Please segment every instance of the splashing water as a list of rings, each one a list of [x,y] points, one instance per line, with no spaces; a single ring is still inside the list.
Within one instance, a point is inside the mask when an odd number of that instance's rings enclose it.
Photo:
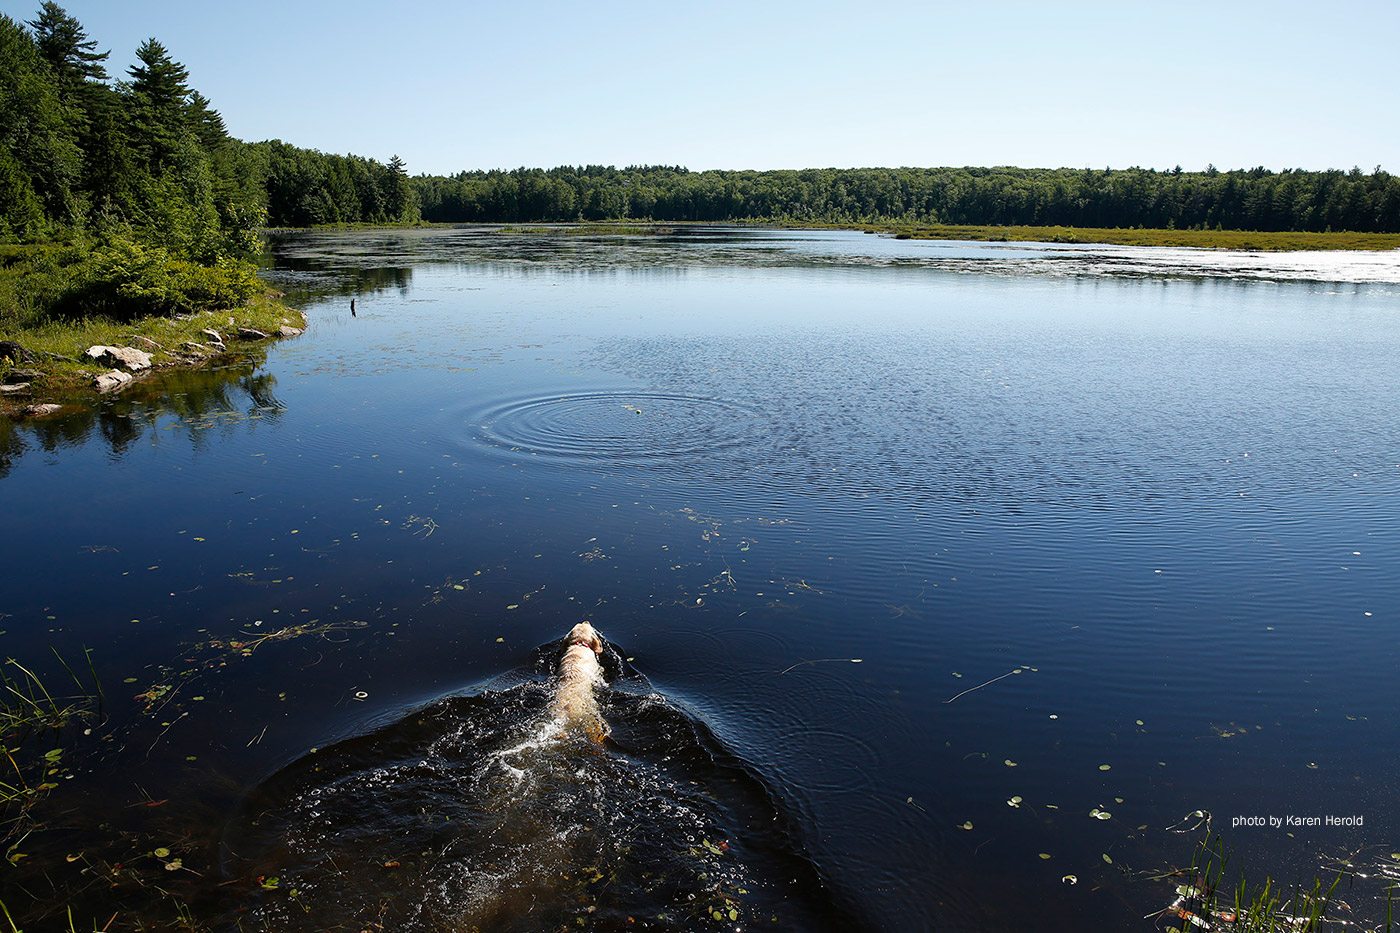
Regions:
[[[593,929],[851,928],[805,856],[773,794],[746,764],[728,752],[705,726],[629,673],[599,697],[612,734],[601,746],[551,711],[551,686],[536,679],[439,701],[375,732],[309,754],[272,777],[247,798],[224,836],[225,869],[238,902],[228,906],[247,929],[310,930],[385,928],[409,931],[558,929],[584,919]]]

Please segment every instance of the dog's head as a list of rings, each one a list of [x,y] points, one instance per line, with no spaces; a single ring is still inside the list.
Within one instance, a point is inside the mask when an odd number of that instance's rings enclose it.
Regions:
[[[565,638],[566,647],[577,644],[589,647],[598,655],[603,651],[603,641],[591,624],[585,621],[574,626]]]

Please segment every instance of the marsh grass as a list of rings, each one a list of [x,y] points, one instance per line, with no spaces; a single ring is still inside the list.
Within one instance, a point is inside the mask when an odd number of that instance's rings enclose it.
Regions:
[[[274,335],[283,323],[302,329],[306,320],[277,301],[280,295],[268,292],[251,262],[226,257],[203,265],[119,233],[100,238],[86,238],[75,233],[66,240],[44,243],[0,244],[0,338],[19,344],[23,352],[0,357],[0,380],[29,387],[3,393],[0,413],[16,414],[33,402],[68,401],[63,397],[91,387],[95,376],[107,369],[84,357],[84,350],[94,345],[132,346],[151,355],[153,367],[193,364],[224,355],[202,332],[206,327],[224,335],[234,353],[237,327],[245,327]],[[39,377],[10,375],[15,369],[38,371]]]
[[[0,780],[0,845],[4,845],[6,860],[15,865],[26,856],[18,847],[40,824],[34,809],[68,772],[64,747],[58,744],[62,733],[78,721],[101,716],[101,686],[91,662],[90,651],[85,649],[84,657],[92,683],[87,684],[55,650],[54,655],[73,682],[78,692],[72,695],[55,694],[38,674],[11,657],[0,670],[0,734],[4,738],[5,777]]]
[[[1338,919],[1333,908],[1345,907],[1337,898],[1344,879],[1349,887],[1359,875],[1351,861],[1338,866],[1333,876],[1296,881],[1292,886],[1280,885],[1267,875],[1261,881],[1241,875],[1227,888],[1226,882],[1230,856],[1219,834],[1208,834],[1196,845],[1189,868],[1156,876],[1174,882],[1176,899],[1159,914],[1159,927],[1173,933],[1192,933],[1196,931],[1233,931],[1237,933],[1319,933],[1326,930],[1348,928],[1368,929],[1388,933],[1392,930],[1391,885],[1386,886],[1386,910],[1383,925],[1366,927],[1350,919]]]
[[[894,234],[897,238],[970,240],[997,242],[1021,242],[1179,247],[1266,251],[1316,250],[1357,250],[1374,251],[1400,249],[1400,234],[1384,234],[1337,232],[1265,232],[1199,229],[1097,228],[1053,226],[993,226],[915,225],[883,223],[855,225],[848,228]]]
[[[94,377],[108,369],[82,355],[90,346],[131,346],[150,354],[153,369],[230,361],[255,352],[268,343],[238,341],[237,330],[245,327],[275,336],[283,323],[302,330],[307,324],[304,316],[280,303],[274,295],[257,297],[236,308],[173,316],[151,315],[123,323],[103,317],[46,321],[26,328],[0,328],[0,336],[17,342],[34,357],[32,361],[0,357],[0,378],[7,379],[16,368],[41,372],[25,392],[0,399],[0,414],[13,414],[29,404],[47,401],[66,403],[91,396]],[[206,329],[216,330],[227,339],[222,351],[202,333]],[[199,349],[188,346],[196,343],[207,349]]]
[[[857,223],[818,220],[801,222],[782,217],[728,222],[732,226],[747,227],[761,226],[794,229],[845,229],[887,234],[899,239],[928,239],[1067,244],[1181,247],[1256,251],[1341,250],[1379,251],[1400,249],[1400,234],[1337,232],[1280,232],[1207,229],[1105,228],[1055,226],[1014,226],[917,224],[892,221]],[[640,220],[608,222],[561,223],[530,225],[506,225],[496,228],[503,233],[527,234],[668,236],[687,226],[726,226],[722,222],[700,223],[677,222],[657,223]]]
[[[580,236],[585,235],[664,236],[675,235],[677,227],[685,224],[669,223],[665,224],[636,221],[618,221],[616,222],[591,222],[565,223],[525,226],[515,225],[507,225],[497,228],[501,233],[535,235],[547,234]]]

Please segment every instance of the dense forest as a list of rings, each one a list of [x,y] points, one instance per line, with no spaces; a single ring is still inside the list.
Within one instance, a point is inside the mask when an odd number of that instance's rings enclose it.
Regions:
[[[118,320],[239,306],[265,291],[255,273],[260,230],[268,224],[303,225],[331,222],[410,223],[418,220],[417,197],[401,160],[386,164],[354,156],[330,156],[274,141],[250,144],[232,138],[209,100],[188,84],[188,70],[154,37],[141,44],[124,79],[112,80],[105,63],[109,56],[72,16],[50,0],[25,24],[0,13],[0,332],[98,316]]]
[[[1124,170],[985,168],[816,169],[785,171],[688,171],[679,167],[590,167],[459,173],[451,178],[415,177],[424,220],[467,222],[638,218],[669,221],[727,221],[749,219],[850,222],[894,221],[943,224],[1238,229],[1261,231],[1317,231],[1400,232],[1400,179],[1377,168],[1372,172],[1251,169],[1247,171],[1163,172],[1134,168]]]
[[[353,156],[329,156],[277,142],[248,144],[231,138],[209,100],[187,84],[188,72],[156,38],[143,43],[125,80],[111,81],[96,40],[88,38],[80,23],[51,1],[26,25],[0,14],[0,235],[37,236],[58,227],[107,228],[126,225],[163,246],[204,259],[255,249],[252,232],[266,223],[301,225],[328,222],[410,222],[417,219],[415,198],[403,164],[397,158],[388,165]]]
[[[387,164],[356,156],[327,154],[278,141],[247,143],[231,138],[211,102],[187,84],[188,71],[154,38],[141,45],[125,79],[112,81],[97,43],[57,4],[46,1],[28,24],[0,14],[0,239],[36,241],[76,230],[110,238],[117,235],[196,263],[230,262],[256,253],[258,228],[336,223],[489,222],[597,220],[871,222],[1315,231],[1400,232],[1400,179],[1384,171],[1216,170],[953,168],[833,169],[692,172],[680,166],[526,168],[411,177],[397,155]]]

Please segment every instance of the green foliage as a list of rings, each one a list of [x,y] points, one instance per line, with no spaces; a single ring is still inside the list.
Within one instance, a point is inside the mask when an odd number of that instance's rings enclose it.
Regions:
[[[155,38],[141,44],[128,82],[109,86],[102,53],[77,21],[52,1],[43,3],[29,30],[0,14],[0,240],[18,244],[0,252],[0,329],[10,332],[87,318],[128,321],[138,317],[238,307],[262,291],[249,259],[261,251],[257,233],[266,218],[266,158],[228,137],[222,118],[207,99],[187,85],[188,70]]]
[[[1321,231],[1400,232],[1400,179],[1382,171],[1270,172],[1262,168],[1227,172],[1160,172],[1137,168],[1124,170],[984,168],[823,169],[792,171],[712,171],[693,173],[673,166],[568,167],[461,173],[451,177],[415,177],[423,219],[436,222],[497,222],[644,219],[659,221],[709,221],[764,220],[792,222],[1058,226],[1098,228],[1225,229],[1264,231]]]
[[[0,13],[0,186],[0,215],[13,234],[33,235],[43,232],[33,213],[34,200],[41,206],[46,217],[62,223],[70,222],[78,212],[73,189],[80,173],[81,153],[75,141],[75,119],[58,92],[58,83],[31,36],[13,19]]]
[[[139,239],[127,232],[116,232],[94,246],[85,243],[0,248],[0,332],[11,334],[60,321],[95,319],[128,322],[140,317],[239,308],[266,291],[252,262],[225,254],[205,264],[178,256],[169,249]]]
[[[41,55],[61,80],[74,84],[80,84],[90,81],[105,81],[108,77],[103,63],[110,56],[108,52],[97,53],[97,41],[88,39],[80,23],[51,0],[47,0],[41,6],[38,17],[29,23],[34,32],[36,45]]]
[[[351,155],[341,156],[296,147],[278,140],[244,146],[243,157],[248,164],[260,168],[266,195],[267,222],[273,226],[304,226],[345,223],[413,223],[419,219],[418,193],[401,160],[396,155],[387,166],[373,160]]]
[[[53,303],[54,316],[61,318],[80,318],[96,316],[125,321],[145,316],[195,312],[240,306],[264,291],[253,264],[226,256],[206,265],[177,257],[163,247],[144,244],[129,237],[117,236],[96,250],[72,277],[70,286]]]

